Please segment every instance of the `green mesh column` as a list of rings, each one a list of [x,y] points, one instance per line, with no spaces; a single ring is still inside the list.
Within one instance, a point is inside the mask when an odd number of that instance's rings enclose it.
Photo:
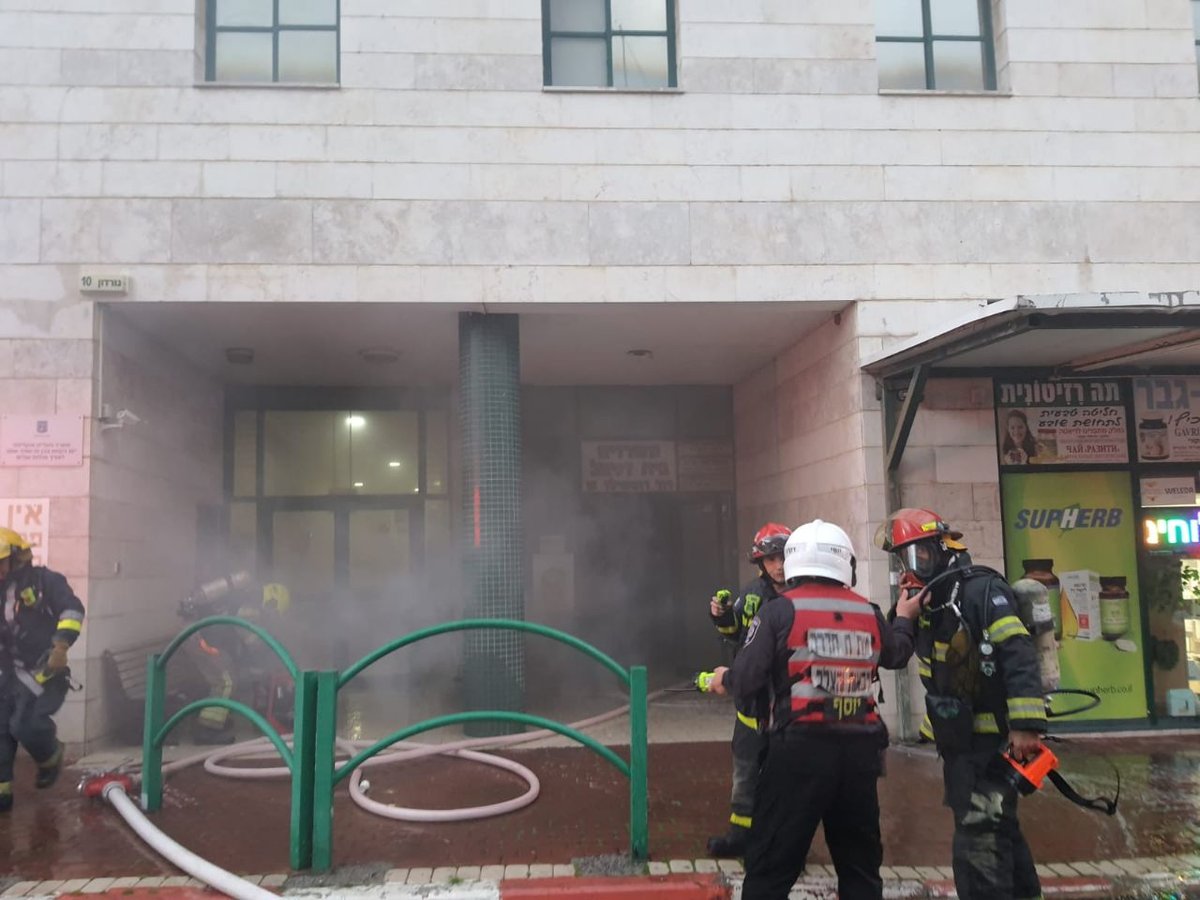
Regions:
[[[463,506],[462,528],[466,617],[524,619],[522,564],[520,402],[518,317],[514,315],[460,314],[459,323]],[[480,630],[467,633],[464,681],[466,709],[522,710],[524,698],[523,635],[515,631]],[[521,724],[509,722],[479,722],[466,725],[468,735],[495,735],[521,731]]]

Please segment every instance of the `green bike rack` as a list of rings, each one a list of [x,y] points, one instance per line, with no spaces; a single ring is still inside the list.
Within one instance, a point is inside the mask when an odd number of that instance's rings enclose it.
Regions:
[[[315,693],[315,681],[310,673],[301,673],[290,655],[278,641],[260,626],[235,616],[212,616],[193,623],[180,632],[160,654],[154,654],[147,659],[146,704],[144,718],[141,805],[148,812],[160,810],[162,802],[162,748],[167,735],[186,717],[205,708],[220,707],[240,715],[252,722],[275,747],[292,775],[292,789],[290,825],[290,862],[293,868],[309,868],[312,864],[312,834],[313,730],[311,726]],[[223,698],[206,698],[190,703],[164,722],[165,708],[166,664],[189,637],[206,628],[220,625],[232,626],[250,631],[274,652],[295,682],[295,732],[291,749],[279,733],[257,712],[241,702]]]
[[[493,720],[519,722],[554,731],[582,744],[612,763],[630,780],[630,850],[634,859],[643,860],[648,856],[647,683],[645,667],[632,667],[628,670],[597,648],[571,635],[539,624],[507,619],[465,619],[418,630],[384,645],[353,664],[341,674],[320,672],[317,693],[316,755],[318,767],[325,759],[331,763],[328,785],[320,779],[320,767],[313,805],[313,866],[319,870],[329,869],[332,861],[332,789],[360,764],[391,745],[423,732],[449,725],[472,721]],[[472,711],[430,719],[397,731],[354,756],[335,771],[332,767],[336,729],[336,696],[329,698],[372,664],[399,649],[427,638],[458,631],[493,629],[523,631],[556,640],[578,650],[612,671],[630,691],[630,761],[626,763],[594,739],[565,725],[540,717],[509,711]]]
[[[147,695],[143,734],[142,807],[149,812],[162,808],[162,747],[166,737],[186,717],[207,707],[223,707],[250,720],[273,744],[291,773],[290,857],[291,868],[327,870],[332,866],[332,817],[333,789],[360,765],[388,747],[419,734],[445,726],[474,721],[493,720],[517,722],[556,732],[580,743],[608,761],[630,780],[630,851],[636,861],[648,858],[647,679],[645,666],[625,668],[593,646],[564,632],[534,623],[502,619],[467,619],[422,629],[395,640],[365,656],[340,674],[335,671],[300,671],[284,647],[260,626],[232,616],[213,616],[187,626],[162,651],[147,661]],[[502,710],[465,712],[433,718],[398,730],[355,755],[339,767],[336,760],[337,703],[339,690],[373,663],[395,651],[426,638],[457,631],[494,628],[529,632],[569,645],[607,667],[628,688],[630,699],[630,758],[627,762],[593,738],[564,724],[529,714]],[[214,624],[244,628],[259,637],[278,657],[295,681],[295,722],[291,748],[261,715],[241,702],[222,698],[205,698],[189,704],[164,722],[166,664],[187,638]]]

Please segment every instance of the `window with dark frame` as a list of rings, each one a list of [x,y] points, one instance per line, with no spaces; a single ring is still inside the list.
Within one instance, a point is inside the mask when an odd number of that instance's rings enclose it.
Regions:
[[[676,43],[675,0],[542,0],[544,84],[548,86],[581,87],[609,87],[619,89],[648,89],[676,87]]]
[[[996,69],[991,17],[990,0],[876,0],[877,55],[880,89],[996,91]]]
[[[340,0],[206,0],[206,39],[205,78],[209,82],[337,84],[339,80],[339,30]]]
[[[1197,56],[1197,67],[1198,77],[1200,77],[1200,0],[1192,0],[1192,7],[1194,27],[1194,33]]]

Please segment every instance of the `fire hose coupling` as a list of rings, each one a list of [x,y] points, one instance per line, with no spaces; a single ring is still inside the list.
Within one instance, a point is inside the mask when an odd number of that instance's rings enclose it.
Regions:
[[[107,772],[87,778],[79,784],[79,792],[86,798],[98,799],[103,797],[106,788],[110,785],[118,785],[127,793],[133,793],[133,777],[127,774],[115,772]]]
[[[714,673],[706,671],[698,672],[694,677],[693,682],[697,690],[703,693],[711,692]]]

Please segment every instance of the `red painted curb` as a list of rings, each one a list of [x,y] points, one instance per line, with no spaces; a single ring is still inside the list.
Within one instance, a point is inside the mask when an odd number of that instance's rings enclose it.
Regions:
[[[551,900],[568,896],[577,900],[626,900],[645,897],[663,898],[667,900],[729,900],[732,892],[719,875],[694,874],[638,877],[602,877],[590,878],[570,877],[529,880],[507,880],[500,883],[501,900]]]
[[[142,888],[131,887],[129,888],[112,888],[101,893],[75,893],[58,895],[58,900],[102,900],[106,897],[133,900],[214,900],[227,896],[214,890],[194,887],[156,887]]]

